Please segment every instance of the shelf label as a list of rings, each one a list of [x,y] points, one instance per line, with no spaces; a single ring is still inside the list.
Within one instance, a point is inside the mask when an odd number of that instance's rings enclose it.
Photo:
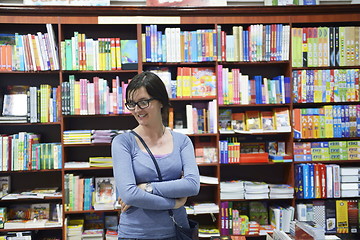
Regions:
[[[98,19],[98,24],[164,24],[162,23],[171,24],[180,24],[180,17],[178,16],[126,16],[99,16]]]
[[[45,0],[47,1],[41,0],[23,0],[23,4],[26,5],[44,5],[44,6],[48,5],[52,5],[71,6],[110,6],[110,0]]]

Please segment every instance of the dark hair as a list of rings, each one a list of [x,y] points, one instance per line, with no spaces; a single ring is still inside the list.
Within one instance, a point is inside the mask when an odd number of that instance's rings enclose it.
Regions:
[[[135,91],[136,90],[142,87],[144,87],[148,93],[152,98],[156,99],[162,103],[163,107],[161,111],[164,117],[165,113],[166,114],[168,109],[170,105],[168,94],[165,86],[162,80],[154,73],[149,71],[145,71],[133,77],[131,81],[129,83],[126,89],[126,101],[129,101],[130,95],[132,95]]]

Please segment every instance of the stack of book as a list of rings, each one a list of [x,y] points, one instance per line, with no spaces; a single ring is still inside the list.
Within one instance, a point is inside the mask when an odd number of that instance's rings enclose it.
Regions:
[[[82,239],[83,228],[84,224],[84,220],[82,219],[71,219],[69,220],[69,224],[67,227],[67,239],[70,240],[77,240]]]
[[[245,193],[245,199],[268,199],[269,197],[269,185],[263,182],[255,182],[247,181],[244,183]]]
[[[269,194],[270,199],[282,199],[287,198],[292,199],[294,196],[294,188],[289,185],[281,184],[269,184],[270,193]]]
[[[245,190],[244,187],[244,183],[245,182],[237,180],[239,181],[232,181],[224,182],[220,182],[220,198],[221,200],[234,199],[244,199]]]
[[[89,160],[90,167],[111,167],[113,166],[112,159],[111,157],[90,157]]]
[[[92,130],[66,130],[68,131],[64,131],[63,136],[64,140],[64,144],[91,144]]]
[[[92,240],[103,239],[104,234],[104,230],[102,229],[86,229],[88,230],[84,230],[84,232],[82,234],[82,240]]]
[[[359,197],[360,195],[360,191],[359,193],[360,187],[360,167],[341,167],[340,170],[341,180],[340,185],[341,183],[341,196],[344,197]]]
[[[93,130],[92,133],[92,143],[111,143],[112,139],[116,136],[117,132],[117,130]]]
[[[118,235],[117,231],[107,230],[106,233],[105,238],[106,236],[106,240],[118,240]]]

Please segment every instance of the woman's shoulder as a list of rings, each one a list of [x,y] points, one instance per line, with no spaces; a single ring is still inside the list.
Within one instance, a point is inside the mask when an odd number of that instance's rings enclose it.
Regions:
[[[189,137],[189,136],[186,135],[182,133],[178,132],[172,130],[172,132],[171,130],[173,136],[175,140],[181,142],[179,143],[183,143],[187,141],[191,141]]]
[[[131,135],[133,135],[129,132],[126,132],[119,134],[115,136],[112,142],[114,143],[125,142],[131,142],[133,138],[132,137]]]

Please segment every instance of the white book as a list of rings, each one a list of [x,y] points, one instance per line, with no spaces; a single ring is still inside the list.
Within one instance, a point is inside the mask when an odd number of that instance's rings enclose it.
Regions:
[[[350,190],[341,190],[341,197],[360,197],[360,192],[357,188],[356,190],[352,189]]]
[[[333,166],[331,165],[326,165],[326,187],[327,195],[326,193],[327,198],[332,198],[333,196]]]
[[[249,76],[247,75],[241,75],[240,78],[240,88],[241,100],[241,104],[249,104]]]
[[[345,176],[341,176],[341,182],[344,183],[356,182],[359,183],[360,181],[360,175],[343,175]]]
[[[30,100],[29,98],[30,104],[30,123],[34,123],[38,122],[37,110],[38,106],[37,99],[38,99],[37,92],[37,87],[31,87],[29,88],[30,94]]]
[[[340,193],[340,166],[338,165],[332,165],[333,167],[333,197],[336,198],[340,198],[341,194]]]
[[[360,167],[341,167],[340,170],[340,174],[343,175],[356,175],[360,174]]]
[[[193,122],[193,108],[191,104],[187,105],[186,106],[186,115],[187,125],[187,129],[189,134],[193,134],[194,133]]]
[[[360,183],[341,183],[341,190],[360,190]]]
[[[52,27],[52,24],[46,24],[47,31],[49,36],[49,41],[51,49],[50,50],[52,54],[53,57],[54,67],[52,70],[59,70],[59,61],[58,54],[55,37],[54,31]]]
[[[296,217],[298,221],[307,221],[307,208],[306,204],[305,204],[300,203],[296,205],[296,216],[298,217]]]

